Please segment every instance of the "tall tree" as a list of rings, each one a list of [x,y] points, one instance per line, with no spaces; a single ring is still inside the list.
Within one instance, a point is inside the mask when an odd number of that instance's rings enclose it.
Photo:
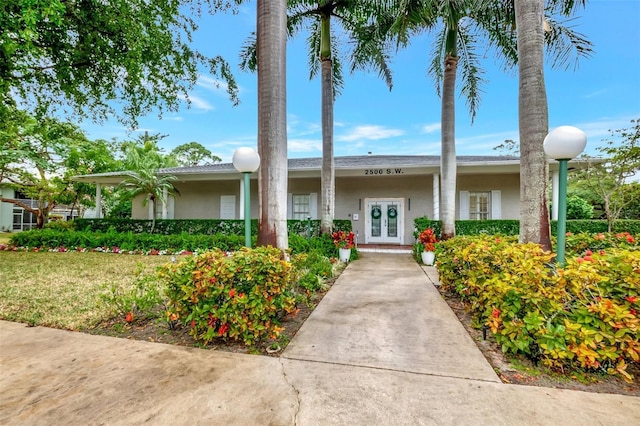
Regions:
[[[543,148],[543,142],[548,130],[548,111],[546,89],[544,79],[544,58],[545,40],[561,34],[549,25],[554,22],[545,18],[545,0],[515,0],[515,11],[518,47],[519,79],[519,104],[520,168],[520,241],[540,243],[546,250],[551,250],[550,228],[547,198],[548,164]],[[550,0],[546,10],[547,15],[557,12],[563,15],[571,15],[576,7],[584,5],[584,0]],[[589,43],[579,35],[575,35],[572,40],[583,42],[577,45],[579,55],[588,56],[591,51]],[[566,60],[566,56],[556,53],[561,62]]]
[[[229,7],[240,0],[197,1],[135,0],[112,0],[107,2],[99,0],[68,1],[62,0],[36,1],[28,0],[5,0],[0,15],[0,118],[12,106],[20,104],[41,115],[53,109],[70,110],[81,116],[87,116],[100,120],[115,114],[111,100],[125,100],[122,118],[127,116],[129,123],[153,108],[175,110],[182,99],[188,99],[188,92],[195,82],[202,67],[207,67],[210,73],[227,81],[229,96],[236,103],[237,88],[228,64],[219,56],[208,58],[191,46],[191,37],[198,24],[193,18],[207,2],[212,13]]]
[[[353,50],[349,56],[350,70],[362,69],[371,66],[384,78],[390,90],[392,86],[391,72],[387,64],[388,56],[385,50],[385,40],[371,23],[381,20],[388,11],[385,7],[386,2],[374,1],[341,0],[315,1],[294,0],[289,2],[289,11],[288,22],[290,35],[294,36],[305,27],[311,31],[308,38],[309,52],[310,79],[314,77],[320,68],[321,76],[322,167],[321,172],[321,233],[332,233],[335,210],[335,175],[333,134],[334,130],[333,114],[335,97],[343,86],[342,65],[338,53],[340,48],[332,34],[332,17],[339,25],[339,32],[348,37],[348,42],[343,44],[344,47],[353,46]]]
[[[191,166],[210,165],[221,161],[221,158],[211,153],[212,152],[202,145],[194,141],[177,146],[172,150],[170,155],[175,158],[179,165],[184,166]]]
[[[285,250],[288,246],[287,223],[287,177],[288,171],[287,154],[286,113],[286,49],[287,31],[286,0],[257,0],[257,58],[258,80],[258,153],[261,159],[261,165],[259,171],[259,218],[258,245],[269,245]]]
[[[631,179],[640,175],[640,120],[631,120],[632,127],[610,131],[611,137],[604,146],[597,149],[604,157],[603,161],[594,162],[590,161],[587,169],[577,172],[575,178],[579,180],[573,184],[588,188],[601,200],[610,233],[614,224],[626,207],[638,201],[637,183],[633,184]]]
[[[478,42],[483,41],[503,59],[507,67],[514,66],[518,60],[516,40],[512,30],[515,22],[514,0],[398,0],[395,22],[392,29],[401,45],[407,44],[411,35],[424,31],[438,31],[435,42],[430,71],[437,84],[437,90],[442,99],[441,126],[441,202],[442,238],[447,239],[455,235],[456,180],[457,175],[455,141],[455,90],[459,66],[462,71],[462,94],[466,97],[473,122],[480,100],[480,86],[483,81],[479,58],[476,52]],[[549,21],[554,30],[548,41],[554,54],[561,59],[568,59],[573,48],[580,56],[590,53],[590,44],[579,34],[555,21]]]
[[[5,114],[5,119],[12,118],[4,123],[4,129],[0,134],[0,183],[7,184],[30,199],[36,200],[37,204],[33,205],[17,198],[0,197],[0,201],[16,205],[35,215],[38,228],[42,228],[46,222],[49,214],[58,204],[68,202],[71,193],[80,189],[74,188],[68,176],[77,173],[75,167],[82,163],[79,158],[87,156],[82,152],[90,147],[85,136],[79,128],[72,124],[53,119],[37,119],[22,111],[13,111],[9,114]]]
[[[343,88],[342,58],[348,60],[350,71],[372,68],[382,75],[391,90],[392,84],[391,71],[387,64],[389,56],[385,47],[386,35],[379,24],[389,12],[386,1],[371,1],[365,2],[353,0],[325,1],[290,0],[287,21],[289,36],[294,37],[304,30],[309,31],[308,41],[310,76],[312,80],[320,70],[321,80],[322,161],[321,176],[321,233],[328,233],[332,232],[335,209],[335,171],[333,149],[333,115],[335,98]],[[241,57],[241,68],[256,71],[256,55],[255,36],[251,36],[245,45]],[[338,33],[347,36],[347,42],[339,44],[333,35],[332,18],[339,24]]]

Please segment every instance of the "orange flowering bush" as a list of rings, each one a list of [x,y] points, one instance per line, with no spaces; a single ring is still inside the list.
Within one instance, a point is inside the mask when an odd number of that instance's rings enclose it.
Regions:
[[[599,370],[618,375],[629,381],[633,378],[626,370],[630,362],[640,366],[640,251],[629,248],[631,244],[636,244],[637,238],[623,234],[597,234],[590,237],[580,236],[580,247],[599,247],[604,240],[617,246],[596,250],[568,251],[566,265],[561,268],[553,265],[555,254],[544,251],[538,244],[518,244],[515,237],[457,237],[440,244],[439,271],[443,286],[458,293],[471,308],[476,326],[488,327],[505,352],[521,353],[536,361],[556,369],[575,368]]]
[[[244,249],[229,253],[218,250],[207,252],[197,256],[190,256],[178,263],[166,265],[159,274],[160,279],[168,285],[167,295],[169,299],[167,317],[174,321],[179,321],[190,327],[190,333],[197,340],[206,344],[216,338],[230,338],[234,340],[240,340],[249,345],[265,337],[276,338],[282,329],[279,325],[281,319],[295,311],[295,298],[290,291],[292,275],[292,265],[281,258],[281,250],[271,247],[258,247],[254,249]]]
[[[337,248],[350,249],[354,248],[355,246],[354,242],[355,236],[353,232],[349,232],[347,233],[343,231],[333,232],[332,236],[334,244]]]
[[[418,238],[419,242],[423,245],[424,251],[435,251],[435,245],[438,241],[437,237],[433,228],[427,228],[419,234]]]

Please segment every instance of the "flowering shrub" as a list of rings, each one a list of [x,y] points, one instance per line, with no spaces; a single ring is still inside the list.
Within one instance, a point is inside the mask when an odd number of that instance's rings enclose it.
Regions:
[[[349,232],[347,233],[343,231],[333,232],[332,236],[334,243],[334,245],[338,248],[351,249],[355,246],[354,241],[355,236],[353,232]]]
[[[629,381],[633,379],[626,370],[629,363],[640,363],[640,250],[634,249],[637,238],[627,235],[596,234],[589,238],[583,235],[574,238],[597,249],[604,240],[619,247],[592,250],[587,248],[579,252],[568,251],[566,266],[558,269],[553,262],[555,256],[535,244],[517,244],[514,237],[457,237],[440,245],[439,274],[443,286],[458,293],[470,306],[473,313],[475,325],[490,328],[504,352],[521,353],[552,368],[573,368],[596,369],[619,375]]]
[[[265,337],[276,338],[282,329],[279,325],[280,320],[295,310],[294,296],[290,293],[292,265],[281,258],[281,250],[271,247],[260,247],[253,249],[244,248],[239,251],[228,253],[217,250],[186,258],[178,263],[166,265],[158,276],[168,286],[167,295],[169,299],[167,317],[172,321],[179,321],[190,327],[190,333],[196,340],[207,343],[218,337],[240,340],[249,345]]]
[[[433,228],[427,228],[419,234],[418,238],[419,242],[423,245],[424,251],[435,251],[435,245],[438,241],[435,232]]]

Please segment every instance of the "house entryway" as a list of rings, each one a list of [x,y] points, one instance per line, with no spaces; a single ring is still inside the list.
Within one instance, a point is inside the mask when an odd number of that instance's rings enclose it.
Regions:
[[[366,208],[365,215],[365,244],[397,244],[399,245],[404,243],[404,199],[400,198],[378,198],[376,199],[365,199],[365,204]]]

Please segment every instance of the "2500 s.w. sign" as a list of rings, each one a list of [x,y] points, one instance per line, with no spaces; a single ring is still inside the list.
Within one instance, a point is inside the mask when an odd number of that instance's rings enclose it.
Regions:
[[[364,175],[389,175],[402,174],[404,173],[402,169],[400,168],[381,168],[379,169],[365,169],[364,171]]]

